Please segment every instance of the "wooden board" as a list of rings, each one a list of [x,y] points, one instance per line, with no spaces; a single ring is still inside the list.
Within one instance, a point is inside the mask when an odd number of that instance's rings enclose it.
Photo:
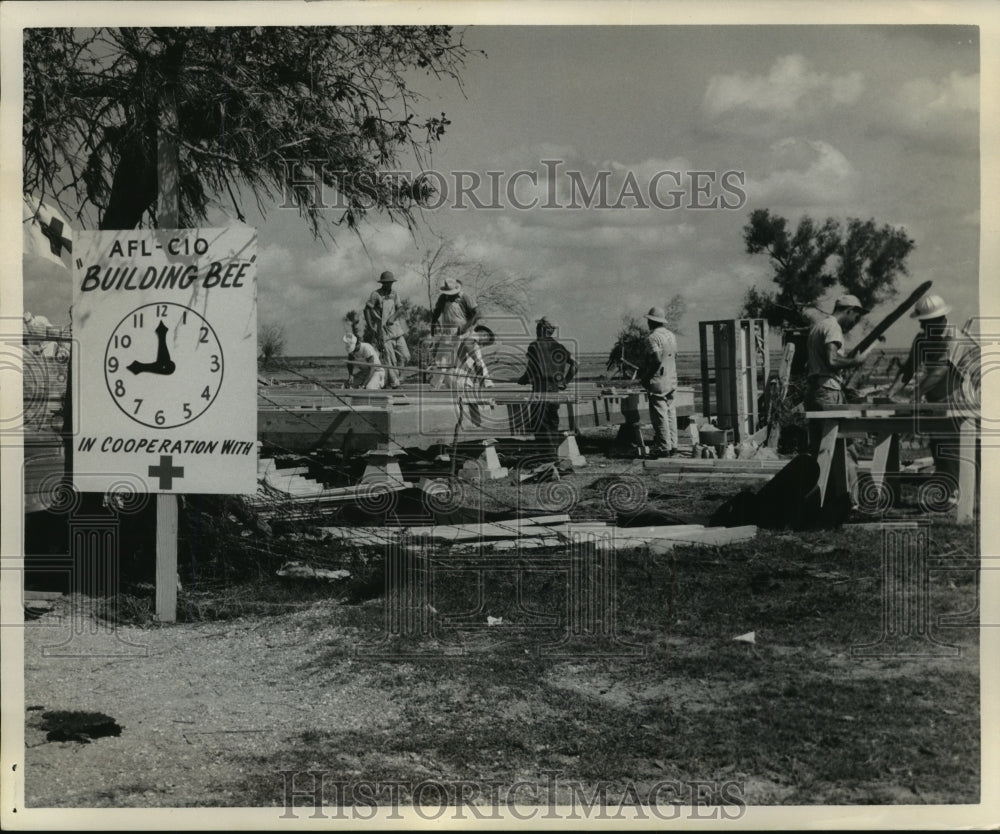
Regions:
[[[882,334],[926,294],[932,285],[932,281],[926,281],[910,294],[905,300],[886,316],[847,354],[853,358],[875,342]]]
[[[719,473],[760,472],[778,472],[787,464],[788,460],[748,459],[734,459],[730,460],[716,459],[681,458],[679,457],[648,460],[644,461],[644,469],[660,472],[696,472]]]

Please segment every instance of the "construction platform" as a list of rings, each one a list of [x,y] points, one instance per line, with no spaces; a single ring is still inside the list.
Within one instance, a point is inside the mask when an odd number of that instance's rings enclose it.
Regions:
[[[522,385],[500,384],[481,392],[477,415],[468,403],[461,407],[454,392],[413,385],[391,390],[332,389],[317,385],[261,386],[258,392],[258,438],[267,445],[302,454],[319,451],[362,452],[387,444],[392,448],[420,448],[500,437],[533,437],[528,424],[532,405],[543,402],[559,405],[561,431],[577,432],[581,429],[649,421],[647,394],[638,390],[621,390],[588,384],[572,385],[567,391],[540,395],[529,392]],[[694,389],[679,388],[675,397],[678,415],[684,417],[694,412]]]

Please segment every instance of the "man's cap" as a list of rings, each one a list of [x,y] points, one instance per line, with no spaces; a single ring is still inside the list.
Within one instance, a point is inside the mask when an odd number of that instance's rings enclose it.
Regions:
[[[857,309],[864,313],[869,312],[861,303],[857,296],[850,294],[839,296],[835,303],[835,309]]]
[[[452,279],[445,279],[440,288],[440,292],[447,294],[457,294],[461,291],[456,281]]]
[[[554,320],[547,316],[543,316],[536,320],[536,332],[549,332],[554,333],[558,329],[558,325]]]
[[[397,280],[394,275],[391,271],[384,271],[378,279],[380,283],[389,283],[394,282]]]
[[[656,306],[652,306],[646,315],[646,319],[666,324],[667,322],[663,308]]]
[[[945,315],[952,309],[951,306],[945,303],[942,297],[936,294],[925,295],[916,305],[910,317],[915,319],[922,320],[937,318]]]

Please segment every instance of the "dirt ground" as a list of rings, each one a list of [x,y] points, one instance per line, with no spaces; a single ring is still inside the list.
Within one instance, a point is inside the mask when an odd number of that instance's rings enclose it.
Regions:
[[[868,526],[797,534],[760,532],[753,541],[721,547],[682,546],[659,556],[642,549],[620,553],[615,561],[613,627],[569,629],[567,580],[527,554],[511,555],[482,572],[450,570],[435,583],[424,635],[399,638],[384,592],[356,600],[338,586],[265,580],[245,590],[255,601],[224,616],[164,626],[111,625],[97,615],[95,601],[66,598],[25,628],[26,800],[29,807],[285,806],[286,771],[324,770],[328,784],[402,784],[401,802],[409,803],[416,784],[474,782],[474,804],[490,803],[480,786],[530,783],[519,802],[560,803],[606,793],[609,803],[645,801],[658,785],[682,786],[674,801],[688,804],[691,784],[709,784],[697,801],[721,805],[975,803],[980,795],[977,541],[974,527],[953,525],[944,515],[925,520],[929,580],[925,587],[884,579],[885,532]],[[739,486],[660,486],[650,478],[650,505],[688,519],[702,517]],[[48,740],[45,715],[54,711],[93,711],[112,717],[122,732],[87,742]],[[573,476],[580,514],[601,516],[601,476],[630,471],[631,463],[595,461]],[[892,617],[906,610],[919,616],[899,627]],[[441,801],[421,793],[418,803]]]

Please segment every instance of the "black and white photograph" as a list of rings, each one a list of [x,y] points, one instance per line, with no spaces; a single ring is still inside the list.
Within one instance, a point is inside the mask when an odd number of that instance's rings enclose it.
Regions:
[[[996,606],[989,368],[1000,354],[996,193],[1000,14],[980,3],[843,5],[687,3],[3,3],[0,462],[2,466],[2,823],[7,828],[425,827],[991,827],[997,823]]]

